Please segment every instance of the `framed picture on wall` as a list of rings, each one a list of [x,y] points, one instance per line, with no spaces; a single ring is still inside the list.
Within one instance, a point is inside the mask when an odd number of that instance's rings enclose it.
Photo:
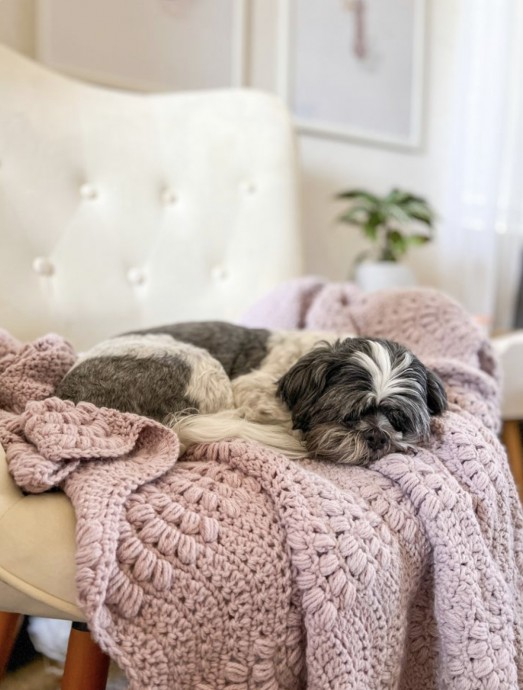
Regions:
[[[42,62],[72,75],[102,84],[142,91],[167,91],[216,88],[243,85],[246,59],[247,0],[111,0],[37,0],[37,56]]]
[[[340,137],[378,144],[405,147],[420,146],[422,118],[425,28],[425,0],[282,0],[281,31],[281,77],[280,90],[302,131],[314,134]]]

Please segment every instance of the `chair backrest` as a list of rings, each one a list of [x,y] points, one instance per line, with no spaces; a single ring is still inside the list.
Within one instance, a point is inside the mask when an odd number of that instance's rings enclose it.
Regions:
[[[24,340],[52,330],[66,336],[79,348],[122,330],[183,320],[236,319],[243,309],[280,281],[301,274],[302,252],[298,223],[297,182],[294,135],[287,111],[274,96],[249,90],[226,90],[172,94],[134,94],[96,87],[59,75],[0,45],[0,325]]]

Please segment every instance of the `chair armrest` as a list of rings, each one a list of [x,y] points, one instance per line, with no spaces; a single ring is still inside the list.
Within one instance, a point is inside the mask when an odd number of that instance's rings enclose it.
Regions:
[[[15,611],[28,614],[76,620],[83,620],[83,616],[76,604],[75,571],[75,515],[69,499],[62,492],[26,495],[17,487],[8,471],[4,448],[0,444],[0,610]]]
[[[23,497],[23,493],[17,486],[9,473],[6,458],[5,451],[0,444],[0,517],[4,514],[18,501]]]
[[[523,330],[519,330],[492,339],[493,348],[499,359],[501,372],[502,390],[501,411],[503,420],[523,420],[523,370],[521,366],[523,359]]]

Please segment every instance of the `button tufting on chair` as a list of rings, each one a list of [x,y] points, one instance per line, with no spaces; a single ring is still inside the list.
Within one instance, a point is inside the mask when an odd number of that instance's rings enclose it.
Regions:
[[[95,200],[98,196],[98,192],[94,186],[88,183],[85,183],[80,186],[80,195],[83,199],[90,200]]]
[[[161,198],[162,202],[166,205],[172,205],[178,202],[178,195],[171,189],[167,188],[162,191]]]
[[[213,267],[211,271],[211,276],[214,280],[221,281],[225,281],[229,276],[229,272],[224,266],[218,265]]]
[[[1,326],[27,341],[51,330],[67,337],[78,349],[84,349],[116,332],[176,321],[220,319],[235,321],[251,305],[278,282],[300,274],[303,258],[298,209],[298,182],[294,133],[287,110],[271,95],[248,89],[148,95],[96,88],[62,76],[29,61],[0,45],[0,132],[12,132],[20,138],[10,142],[10,159],[4,158],[0,184],[9,183],[9,195],[0,195],[0,218],[2,245],[0,256],[0,293],[8,294],[13,308],[4,308]],[[56,266],[56,278],[36,280],[31,263],[36,255],[50,255]],[[130,283],[127,273],[131,267],[143,267],[147,259],[146,284]],[[230,275],[216,278],[209,271],[218,264],[226,264]],[[88,164],[77,157],[87,150]],[[22,279],[29,270],[33,280]],[[47,107],[43,118],[42,101]]]
[[[143,285],[146,281],[146,277],[145,273],[142,269],[135,267],[128,269],[127,278],[130,284],[135,285]]]
[[[254,182],[250,181],[248,182],[244,182],[242,185],[242,189],[245,193],[251,195],[257,192],[257,186]]]
[[[38,257],[34,259],[32,266],[34,271],[34,272],[40,275],[45,276],[52,276],[55,272],[55,267],[49,259],[45,257]]]

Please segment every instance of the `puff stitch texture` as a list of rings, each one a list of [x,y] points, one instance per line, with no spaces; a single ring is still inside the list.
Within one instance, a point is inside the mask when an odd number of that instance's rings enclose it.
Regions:
[[[78,406],[50,397],[54,385],[75,358],[70,348],[57,337],[42,351],[31,345],[23,346],[6,333],[0,334],[0,386],[4,411],[0,417],[0,439],[6,447],[10,472],[22,489],[39,492],[59,484],[70,497],[77,515],[77,583],[79,603],[99,644],[124,668],[132,690],[292,690],[296,689],[515,690],[523,686],[523,516],[504,451],[498,440],[499,396],[496,365],[487,339],[455,302],[432,290],[409,290],[361,296],[352,284],[332,284],[309,278],[280,288],[244,317],[251,325],[271,327],[271,303],[279,326],[345,330],[400,340],[442,375],[451,401],[449,413],[434,422],[432,443],[412,454],[390,454],[369,469],[337,466],[311,461],[293,462],[261,447],[240,440],[197,446],[178,459],[178,440],[171,431],[150,420],[84,404]]]

